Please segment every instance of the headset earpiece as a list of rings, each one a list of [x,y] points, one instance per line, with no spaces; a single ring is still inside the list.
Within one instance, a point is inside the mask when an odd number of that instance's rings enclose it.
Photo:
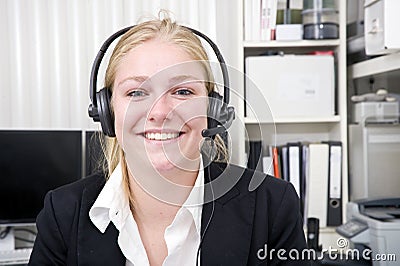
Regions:
[[[214,138],[216,134],[220,134],[224,138],[221,134],[225,134],[227,129],[231,126],[232,123],[235,118],[235,114],[234,107],[228,106],[221,95],[214,91],[209,94],[208,116],[207,120],[208,124],[208,128],[202,131],[202,137],[209,137]]]
[[[223,111],[224,113],[223,106],[224,106],[223,97],[218,93],[214,91],[213,91],[209,93],[208,116],[208,128],[214,128],[216,127],[223,122],[225,121],[220,119],[224,117]]]
[[[114,117],[112,113],[111,104],[111,90],[107,88],[103,88],[98,92],[96,94],[97,104],[98,114],[102,129],[105,135],[109,136],[110,137],[115,137],[114,121]]]

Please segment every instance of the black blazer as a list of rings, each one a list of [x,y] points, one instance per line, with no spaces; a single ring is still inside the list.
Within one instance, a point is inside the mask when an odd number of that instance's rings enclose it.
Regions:
[[[309,264],[304,262],[278,259],[276,255],[279,249],[284,249],[286,258],[292,248],[300,251],[306,248],[306,244],[303,229],[303,224],[299,209],[299,202],[296,192],[291,184],[279,179],[233,165],[214,163],[210,165],[211,181],[224,172],[226,178],[223,186],[230,182],[232,187],[229,191],[213,202],[207,203],[203,206],[202,219],[202,235],[212,213],[212,209],[214,204],[214,212],[201,244],[201,265],[267,265],[302,265]],[[37,224],[38,232],[30,260],[29,265],[125,265],[126,260],[119,248],[117,241],[118,231],[111,222],[103,235],[89,219],[89,211],[105,183],[104,175],[97,174],[49,192],[46,196],[44,206],[37,218]],[[249,192],[249,183],[255,173],[255,180],[262,183],[254,190]],[[217,195],[220,188],[216,184],[213,188],[213,192]],[[209,180],[207,170],[205,180]],[[265,255],[272,252],[272,257]],[[205,195],[210,192],[206,190]]]

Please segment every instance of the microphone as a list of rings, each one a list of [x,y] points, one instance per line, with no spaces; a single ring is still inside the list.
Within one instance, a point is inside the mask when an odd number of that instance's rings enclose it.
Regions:
[[[217,134],[221,134],[225,132],[231,126],[233,121],[235,118],[235,114],[234,107],[230,106],[228,107],[227,108],[227,118],[225,122],[221,125],[211,128],[202,130],[202,136],[206,138],[215,136]]]

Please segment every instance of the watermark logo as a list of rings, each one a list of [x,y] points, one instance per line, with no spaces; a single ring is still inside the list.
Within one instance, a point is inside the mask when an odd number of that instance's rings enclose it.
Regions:
[[[348,239],[340,237],[336,242],[337,247],[328,246],[328,248],[324,248],[319,252],[313,249],[305,249],[301,250],[295,249],[275,249],[273,248],[269,249],[267,243],[261,248],[257,251],[257,258],[262,261],[266,260],[271,260],[275,258],[282,261],[290,260],[292,261],[303,260],[309,261],[313,260],[314,261],[320,260],[327,258],[332,261],[339,260],[343,260],[358,261],[362,260],[369,261],[396,261],[397,259],[396,254],[390,253],[380,253],[374,252],[370,249],[366,249],[362,250],[349,248],[350,244]]]
[[[339,249],[340,248],[342,249],[348,247],[349,243],[347,239],[341,237],[337,239],[336,243]]]

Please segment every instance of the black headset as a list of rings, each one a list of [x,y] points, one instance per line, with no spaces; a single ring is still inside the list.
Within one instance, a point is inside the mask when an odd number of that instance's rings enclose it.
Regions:
[[[215,43],[208,37],[202,33],[194,29],[188,27],[182,26],[203,39],[211,46],[218,59],[222,73],[224,85],[224,97],[214,91],[209,93],[208,118],[208,128],[202,131],[202,136],[214,138],[215,135],[224,133],[231,125],[235,117],[234,107],[228,106],[230,95],[228,71],[223,57]],[[107,50],[114,40],[121,36],[135,26],[130,26],[120,30],[109,37],[102,45],[93,63],[90,78],[90,95],[91,103],[88,109],[89,116],[96,122],[100,122],[104,134],[110,137],[115,137],[114,119],[110,104],[111,98],[111,89],[106,87],[97,92],[97,77],[101,62]]]

